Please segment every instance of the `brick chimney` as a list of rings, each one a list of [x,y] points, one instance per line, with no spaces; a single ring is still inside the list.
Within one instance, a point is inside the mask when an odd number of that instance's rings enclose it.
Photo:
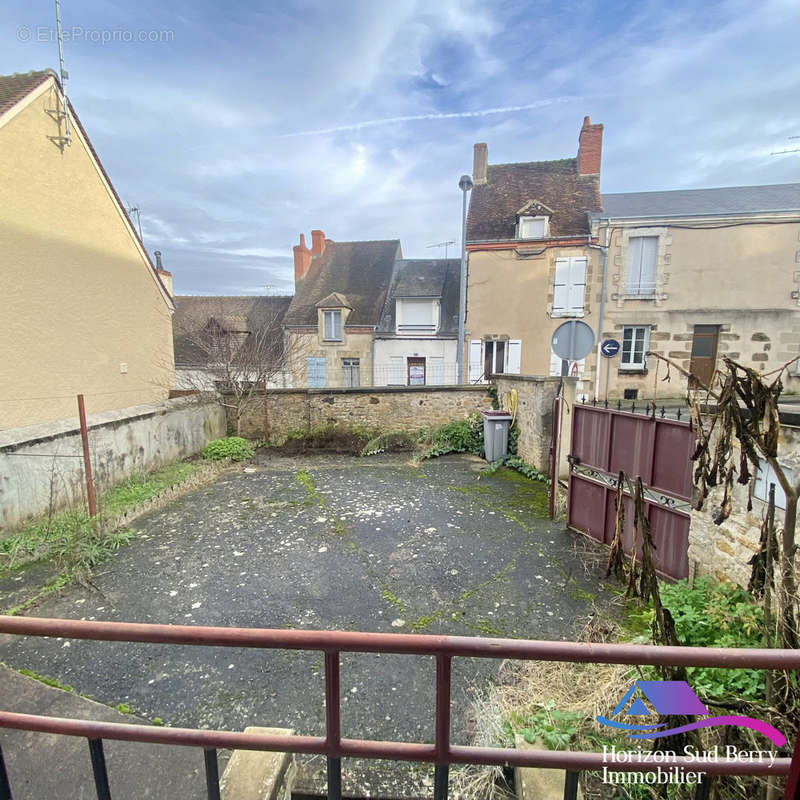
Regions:
[[[473,169],[472,176],[474,184],[479,185],[487,183],[488,167],[488,147],[486,143],[476,143],[474,146]]]
[[[296,283],[302,280],[308,270],[312,257],[312,251],[306,247],[304,234],[301,232],[299,244],[294,246],[293,250],[294,256],[295,281]]]
[[[318,256],[322,254],[325,248],[326,241],[323,231],[319,230],[311,230],[312,244],[311,252],[313,256]]]
[[[580,175],[599,175],[601,171],[601,163],[603,128],[603,124],[592,124],[589,116],[585,116],[579,136],[578,161],[578,171]]]
[[[154,251],[154,255],[156,262],[156,271],[163,285],[171,297],[173,296],[173,287],[172,274],[164,269],[162,265],[162,252],[157,250],[158,251]]]

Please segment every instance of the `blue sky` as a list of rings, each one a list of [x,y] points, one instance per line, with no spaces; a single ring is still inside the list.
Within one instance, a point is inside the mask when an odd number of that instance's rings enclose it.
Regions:
[[[662,2],[640,1],[490,2],[439,0],[253,2],[61,0],[70,97],[124,202],[139,206],[146,246],[162,250],[178,294],[292,292],[291,250],[300,232],[320,228],[337,240],[400,238],[406,257],[432,257],[442,252],[427,245],[460,237],[460,174],[471,171],[473,142],[487,141],[490,164],[567,157],[576,153],[578,131],[585,115],[605,124],[602,190],[612,192],[800,181],[800,153],[775,157],[769,153],[799,145],[800,125],[799,13],[795,0]],[[57,66],[57,49],[47,30],[54,25],[53,0],[5,0],[0,11],[0,74]],[[164,42],[97,41],[103,31],[167,31]]]

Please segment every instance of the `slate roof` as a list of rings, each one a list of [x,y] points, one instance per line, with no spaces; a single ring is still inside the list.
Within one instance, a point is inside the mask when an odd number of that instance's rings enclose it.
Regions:
[[[208,361],[208,351],[197,344],[198,332],[210,324],[218,324],[220,328],[232,334],[243,334],[265,325],[275,328],[276,332],[280,337],[283,320],[292,298],[288,296],[174,296],[176,309],[173,318],[173,339],[176,366],[186,366],[203,367]]]
[[[603,210],[592,214],[594,218],[665,217],[705,215],[731,215],[800,210],[800,183],[663,191],[602,194]]]
[[[542,203],[554,211],[550,219],[550,235],[554,237],[589,234],[589,224],[586,212],[600,208],[599,175],[578,175],[577,158],[561,160],[489,165],[486,184],[476,184],[472,190],[467,223],[467,241],[472,242],[514,239],[518,211],[531,201]]]
[[[401,256],[400,240],[341,242],[326,240],[326,246],[321,256],[314,256],[304,277],[296,283],[295,294],[284,319],[284,324],[288,326],[317,326],[317,304],[333,293],[343,294],[352,310],[346,321],[346,327],[359,325],[373,327],[379,324],[394,268],[395,260]]]
[[[396,319],[396,298],[439,298],[441,311],[439,337],[451,337],[457,335],[459,294],[460,259],[429,259],[423,260],[401,259],[396,262],[390,290],[387,296],[377,335],[395,335]]]
[[[50,69],[38,71],[32,71],[25,73],[15,73],[11,75],[0,75],[0,114],[4,113],[10,109],[36,87],[51,77],[56,77],[55,73]]]

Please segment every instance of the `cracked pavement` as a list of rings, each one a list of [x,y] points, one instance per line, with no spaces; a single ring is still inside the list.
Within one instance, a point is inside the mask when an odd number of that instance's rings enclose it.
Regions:
[[[507,470],[479,477],[484,462],[468,456],[451,456],[417,464],[404,456],[361,458],[322,456],[310,458],[263,458],[136,520],[134,540],[98,569],[89,586],[73,586],[46,598],[29,615],[176,624],[434,633],[554,639],[570,639],[611,595],[600,570],[585,567],[574,551],[574,535],[546,518],[546,487]],[[4,637],[0,641],[0,658],[9,665],[50,676],[107,705],[126,703],[139,715],[178,726],[237,729],[252,725],[292,727],[298,734],[324,734],[324,690],[322,654],[311,653]],[[341,670],[343,736],[406,741],[432,741],[435,675],[433,657],[343,654]],[[432,766],[343,760],[343,791],[350,796],[416,797],[431,792]],[[477,659],[454,659],[452,729],[454,742],[467,743],[470,692],[495,677],[499,662]],[[324,758],[301,758],[300,786],[307,791],[324,791]]]

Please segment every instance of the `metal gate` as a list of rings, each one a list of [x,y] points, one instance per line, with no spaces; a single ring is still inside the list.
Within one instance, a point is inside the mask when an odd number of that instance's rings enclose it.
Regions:
[[[616,515],[615,502],[619,471],[623,471],[634,481],[640,475],[644,486],[645,512],[650,524],[655,551],[653,555],[656,570],[676,580],[688,576],[688,537],[692,488],[692,470],[690,458],[695,443],[690,425],[686,422],[587,405],[576,404],[573,409],[568,499],[568,526],[609,545],[613,539]],[[633,499],[625,492],[625,522],[622,537],[625,552],[630,554],[633,538]]]

